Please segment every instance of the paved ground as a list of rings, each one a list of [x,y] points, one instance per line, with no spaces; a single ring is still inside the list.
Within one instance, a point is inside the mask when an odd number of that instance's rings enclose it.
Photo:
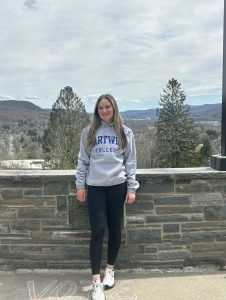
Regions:
[[[219,271],[213,268],[187,268],[183,270],[153,270],[145,271],[141,270],[131,271],[116,271],[116,286],[111,290],[105,292],[106,296],[106,300],[226,300],[226,271]],[[43,271],[35,270],[33,271],[19,270],[16,272],[0,272],[0,300],[35,300],[39,299],[50,300],[89,300],[90,276],[88,271],[59,271],[53,270]]]

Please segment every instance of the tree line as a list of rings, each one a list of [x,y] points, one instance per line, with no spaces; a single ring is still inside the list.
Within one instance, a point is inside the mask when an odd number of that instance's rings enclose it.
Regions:
[[[160,100],[157,109],[157,118],[154,124],[149,122],[149,120],[124,120],[125,125],[129,126],[134,132],[136,140],[137,154],[137,162],[138,168],[153,168],[209,166],[209,158],[214,150],[213,147],[219,148],[219,131],[210,128],[206,129],[196,125],[190,115],[189,107],[186,103],[186,95],[177,79],[172,78],[168,81],[160,95]],[[25,121],[21,120],[18,123],[18,127],[22,128],[22,132],[18,133],[13,139],[14,153],[14,159],[44,159],[43,168],[58,169],[73,169],[76,167],[80,141],[80,136],[82,129],[90,123],[89,116],[81,99],[73,90],[71,86],[66,86],[61,90],[57,99],[53,105],[50,115],[49,122],[43,134],[43,129],[33,123],[32,120]],[[0,140],[0,159],[7,159],[7,153],[9,146],[9,136],[10,128],[4,127],[5,131]]]
[[[150,168],[154,167],[163,168],[191,167],[204,165],[208,165],[209,158],[212,153],[211,144],[207,134],[205,137],[197,128],[190,114],[189,108],[186,104],[186,95],[177,79],[171,78],[163,89],[157,111],[157,119],[153,128],[143,129],[143,132],[135,133],[137,148],[138,168]],[[79,145],[81,130],[89,124],[89,117],[84,105],[78,95],[74,93],[71,87],[67,86],[59,92],[60,94],[53,106],[50,115],[50,121],[47,129],[44,134],[42,148],[43,146],[43,154],[45,162],[45,167],[61,169],[75,168],[77,161],[77,157],[79,150]]]

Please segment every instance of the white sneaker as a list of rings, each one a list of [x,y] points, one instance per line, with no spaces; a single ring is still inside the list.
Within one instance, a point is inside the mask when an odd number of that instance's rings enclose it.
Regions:
[[[93,281],[92,283],[92,287],[91,298],[93,300],[106,300],[104,293],[104,287],[103,283],[98,280],[97,281]]]
[[[114,269],[106,268],[105,271],[104,276],[103,283],[105,287],[105,289],[109,289],[113,288],[115,284],[114,277]]]

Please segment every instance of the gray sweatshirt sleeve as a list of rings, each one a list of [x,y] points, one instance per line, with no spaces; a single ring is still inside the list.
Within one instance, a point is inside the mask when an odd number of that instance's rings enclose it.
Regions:
[[[124,158],[125,170],[127,178],[126,183],[127,181],[127,191],[131,192],[135,192],[139,187],[139,184],[137,180],[136,182],[136,167],[137,163],[136,158],[136,150],[134,136],[132,130],[128,129],[127,133],[126,131],[125,131],[127,138],[127,145],[126,149],[124,153]]]
[[[78,156],[78,163],[76,171],[76,179],[75,181],[77,190],[79,188],[85,188],[86,181],[86,177],[89,167],[90,155],[86,149],[85,148],[88,131],[88,129],[86,128],[82,131],[81,135],[80,144],[80,150]]]

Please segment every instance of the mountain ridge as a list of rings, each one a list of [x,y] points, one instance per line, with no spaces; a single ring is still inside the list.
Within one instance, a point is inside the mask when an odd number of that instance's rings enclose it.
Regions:
[[[2,123],[6,122],[9,123],[18,122],[18,120],[30,119],[39,120],[40,120],[40,117],[45,119],[49,117],[49,113],[44,111],[43,109],[29,101],[21,100],[1,100],[0,103],[0,122]]]
[[[16,122],[20,119],[24,119],[33,118],[38,119],[41,117],[46,119],[49,115],[51,109],[44,109],[36,105],[29,101],[21,100],[0,100],[0,122]],[[221,121],[221,111],[222,107],[221,103],[217,103],[213,104],[189,105],[191,117],[196,121]],[[150,108],[152,109],[140,110],[128,110],[120,112],[123,118],[136,119],[155,119],[156,115],[156,108]]]
[[[188,105],[190,110],[190,114],[192,118],[196,121],[220,121],[221,119],[221,115],[222,107],[221,103],[214,103],[216,104],[212,104],[192,105]],[[122,112],[121,113],[122,117],[127,118],[136,118],[138,115],[140,119],[144,118],[154,119],[156,118],[156,114],[157,108],[152,108],[154,109],[140,110],[129,110]]]

